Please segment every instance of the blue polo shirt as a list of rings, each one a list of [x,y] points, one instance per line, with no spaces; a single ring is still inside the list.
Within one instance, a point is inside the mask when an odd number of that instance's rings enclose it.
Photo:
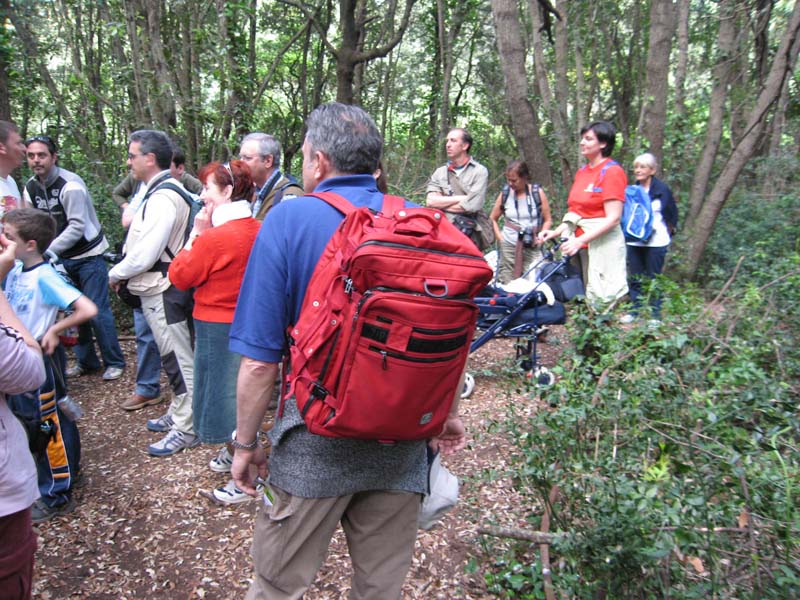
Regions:
[[[230,350],[252,359],[272,363],[280,362],[286,350],[286,329],[297,321],[309,280],[327,243],[344,216],[321,199],[305,196],[282,201],[269,212],[260,230],[252,250],[243,281],[230,334]],[[348,175],[325,180],[318,185],[314,192],[330,191],[338,193],[356,206],[366,206],[376,210],[381,209],[383,198],[372,175]]]

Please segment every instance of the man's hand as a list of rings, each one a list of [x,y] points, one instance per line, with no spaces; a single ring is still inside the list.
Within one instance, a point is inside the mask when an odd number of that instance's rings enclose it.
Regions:
[[[13,267],[15,262],[15,251],[17,246],[16,242],[9,240],[4,234],[0,234],[0,281],[6,277]]]
[[[256,497],[258,493],[255,488],[254,480],[256,476],[266,479],[267,475],[267,459],[265,450],[259,446],[252,450],[235,449],[231,470],[231,474],[237,487],[244,492],[251,496]]]
[[[449,416],[441,434],[433,438],[429,442],[430,448],[434,451],[440,451],[445,455],[451,455],[463,449],[466,444],[466,434],[464,425],[460,417],[456,416]]]
[[[115,293],[118,293],[122,282],[109,278],[109,286],[111,290]]]

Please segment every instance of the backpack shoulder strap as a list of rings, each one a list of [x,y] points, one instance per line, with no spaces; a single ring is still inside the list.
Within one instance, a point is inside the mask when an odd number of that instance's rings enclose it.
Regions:
[[[537,183],[533,183],[531,186],[531,191],[537,211],[537,227],[540,229],[543,223],[542,204],[540,192],[541,186]]]
[[[167,181],[157,184],[147,196],[159,190],[168,190],[177,193],[187,205],[189,212],[185,229],[184,227],[183,243],[185,243],[189,236],[193,225],[192,211],[196,201],[190,196],[188,191],[183,187]],[[168,243],[164,251],[172,261],[179,250],[173,252]]]
[[[504,216],[505,213],[505,204],[509,196],[510,192],[510,187],[508,184],[504,184],[501,191],[502,197],[501,207],[501,211]]]
[[[184,201],[191,207],[194,202],[194,199],[189,197],[187,190],[181,186],[176,185],[170,182],[165,182],[157,186],[157,187],[154,191],[161,189],[165,189],[173,191],[179,194]]]
[[[405,199],[401,197],[387,194],[384,197],[381,212],[387,216],[392,216],[401,210],[405,208]]]
[[[322,200],[346,216],[357,209],[354,205],[342,196],[334,192],[318,192],[305,195],[317,198]]]

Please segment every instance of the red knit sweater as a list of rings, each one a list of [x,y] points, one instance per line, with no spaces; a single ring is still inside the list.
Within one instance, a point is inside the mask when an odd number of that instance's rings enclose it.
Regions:
[[[195,287],[193,316],[197,319],[209,322],[224,323],[232,323],[241,284],[251,250],[260,227],[261,223],[252,218],[243,218],[226,222],[222,225],[206,230],[194,240],[191,249],[181,251],[172,262],[168,273],[170,281],[178,288],[184,290]]]

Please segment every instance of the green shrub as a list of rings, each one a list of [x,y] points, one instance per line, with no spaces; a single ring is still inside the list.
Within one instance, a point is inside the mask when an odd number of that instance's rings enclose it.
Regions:
[[[800,258],[796,251],[780,255],[756,245],[732,286],[720,301],[706,306],[699,290],[660,279],[656,284],[664,293],[663,324],[654,330],[645,322],[623,329],[612,320],[572,307],[568,328],[573,349],[561,356],[556,386],[546,393],[555,406],[526,419],[510,414],[506,426],[517,445],[515,483],[532,506],[545,506],[555,485],[559,495],[553,505],[550,530],[560,534],[551,550],[553,583],[559,593],[575,598],[732,597],[787,598],[800,593],[798,558],[800,459],[800,433],[796,405],[800,370],[797,308],[800,304]],[[511,597],[521,589],[542,598],[540,568],[533,569],[520,552],[510,552],[484,576],[493,590]],[[531,528],[538,530],[540,515],[531,515]]]

